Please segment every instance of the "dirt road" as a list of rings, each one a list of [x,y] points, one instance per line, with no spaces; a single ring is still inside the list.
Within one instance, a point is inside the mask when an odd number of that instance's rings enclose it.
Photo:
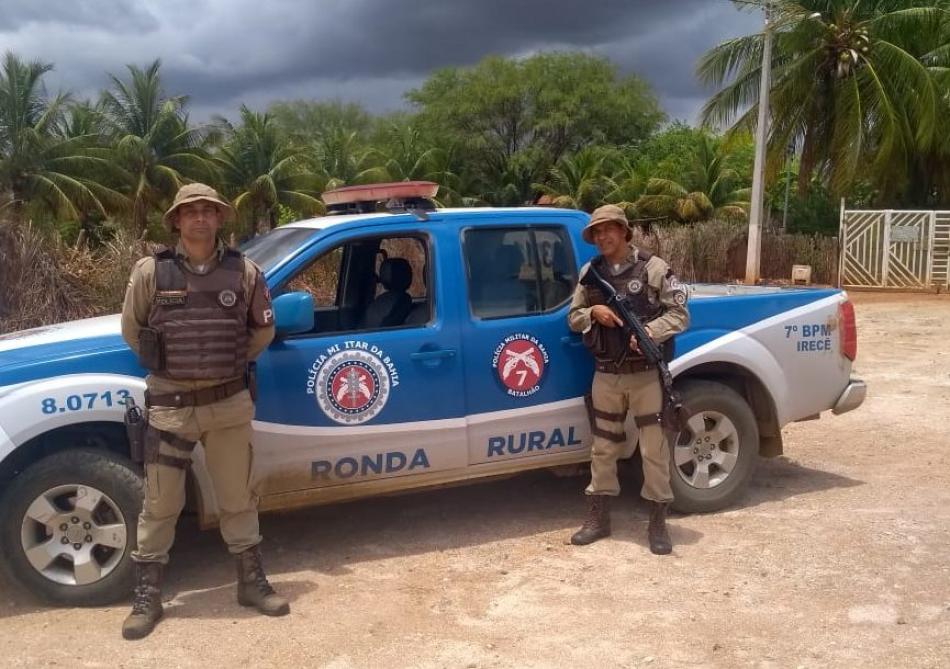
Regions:
[[[76,610],[42,608],[5,589],[0,592],[0,665],[91,667],[485,667],[950,667],[950,296],[854,294],[859,322],[859,372],[870,384],[869,400],[857,412],[789,426],[785,431],[786,456],[760,464],[749,493],[738,507],[712,515],[673,518],[674,555],[653,557],[645,546],[646,511],[630,486],[615,508],[613,538],[582,549],[564,543],[583,515],[582,481],[535,474],[495,483],[337,506],[264,518],[268,562],[275,584],[293,600],[291,617],[265,620],[238,608],[233,599],[233,568],[215,533],[201,533],[184,520],[169,575],[167,617],[148,640],[122,642],[119,631],[127,606]]]

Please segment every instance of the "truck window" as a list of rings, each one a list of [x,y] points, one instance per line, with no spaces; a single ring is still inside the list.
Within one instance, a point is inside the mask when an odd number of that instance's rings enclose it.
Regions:
[[[356,332],[401,327],[419,327],[429,322],[433,312],[429,287],[428,241],[424,237],[407,235],[392,237],[365,237],[349,241],[324,253],[288,279],[278,292],[303,291],[312,295],[315,306],[315,328],[312,334],[340,332]]]
[[[567,231],[561,226],[545,226],[529,227],[522,226],[506,228],[477,228],[464,231],[463,240],[467,271],[469,300],[472,314],[479,318],[499,318],[541,313],[559,308],[570,299],[576,280],[575,265]]]

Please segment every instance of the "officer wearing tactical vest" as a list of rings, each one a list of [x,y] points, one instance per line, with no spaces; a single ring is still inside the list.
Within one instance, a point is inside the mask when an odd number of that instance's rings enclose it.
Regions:
[[[289,613],[289,603],[273,591],[262,569],[257,499],[251,488],[251,421],[254,413],[252,361],[274,338],[273,314],[268,290],[259,269],[239,252],[227,248],[216,236],[221,223],[235,212],[211,187],[197,183],[181,187],[163,220],[170,231],[179,233],[178,244],[137,262],[132,271],[122,311],[122,335],[149,373],[147,383],[148,424],[144,449],[146,492],[137,530],[136,579],[132,611],[123,624],[123,637],[136,640],[149,634],[162,616],[161,581],[179,515],[184,505],[186,473],[196,442],[201,441],[219,509],[220,531],[237,563],[238,603],[275,617]]]
[[[648,535],[651,552],[667,555],[673,549],[666,525],[667,508],[673,497],[670,481],[670,453],[659,419],[663,401],[662,388],[657,371],[646,363],[634,337],[625,337],[620,319],[605,303],[605,297],[599,289],[578,284],[568,315],[570,329],[583,333],[583,342],[595,358],[595,371],[589,408],[593,436],[590,484],[587,488],[588,515],[582,527],[571,538],[572,544],[585,545],[610,535],[609,499],[621,492],[617,475],[617,460],[623,452],[626,440],[624,424],[628,411],[633,411],[639,431],[639,444],[643,465],[644,483],[641,494],[650,504]],[[594,211],[582,234],[586,242],[596,245],[600,255],[594,259],[598,273],[610,283],[637,315],[654,341],[663,343],[687,326],[686,292],[663,259],[631,246],[632,232],[622,209],[614,205],[604,205]],[[586,266],[581,269],[582,278],[587,270]]]

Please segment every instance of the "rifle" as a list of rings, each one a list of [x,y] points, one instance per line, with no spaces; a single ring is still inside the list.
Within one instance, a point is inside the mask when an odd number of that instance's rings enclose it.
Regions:
[[[681,397],[673,385],[673,380],[660,346],[649,336],[636,314],[624,302],[612,285],[601,276],[594,267],[594,262],[599,258],[594,258],[589,265],[587,271],[580,281],[582,285],[599,288],[607,297],[606,304],[622,321],[626,341],[631,335],[636,337],[638,345],[648,364],[656,368],[663,388],[664,404],[661,414],[663,425],[670,431],[678,432],[685,428],[689,416],[682,403]]]

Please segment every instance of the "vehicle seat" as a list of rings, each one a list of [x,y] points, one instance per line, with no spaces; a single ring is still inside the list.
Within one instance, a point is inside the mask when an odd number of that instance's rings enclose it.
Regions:
[[[412,282],[412,269],[410,264],[405,258],[388,258],[381,263],[378,275],[378,281],[386,290],[373,300],[368,306],[363,316],[361,324],[361,328],[370,328],[389,327],[402,325],[412,308],[412,300],[407,291]]]

